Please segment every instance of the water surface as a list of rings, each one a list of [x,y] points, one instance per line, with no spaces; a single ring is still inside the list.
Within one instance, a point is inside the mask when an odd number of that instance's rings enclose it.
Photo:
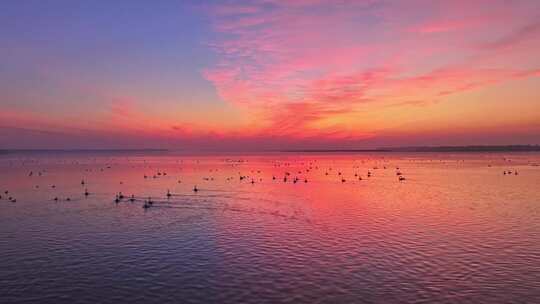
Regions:
[[[0,155],[0,297],[2,303],[107,303],[130,302],[159,303],[170,301],[186,303],[393,303],[414,302],[469,303],[540,303],[540,153],[463,153],[281,154],[198,156],[161,152],[116,153],[95,151],[91,153],[13,153]],[[120,192],[127,197],[134,195],[134,203],[124,199],[116,204],[115,196]],[[154,202],[150,208],[142,208],[148,198]],[[398,171],[406,180],[399,181]]]

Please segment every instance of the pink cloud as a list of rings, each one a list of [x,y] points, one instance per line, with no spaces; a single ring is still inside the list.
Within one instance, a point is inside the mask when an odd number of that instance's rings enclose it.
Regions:
[[[487,49],[492,49],[505,48],[512,47],[523,42],[527,40],[538,39],[540,38],[540,21],[535,21],[519,28],[515,29],[511,32],[493,41],[483,44],[483,47]]]
[[[260,134],[298,137],[316,135],[339,134],[343,136],[353,136],[336,125],[325,130],[314,127],[319,122],[343,115],[354,115],[362,104],[389,106],[428,106],[448,96],[520,78],[533,77],[538,74],[538,65],[525,68],[500,60],[494,64],[488,60],[496,57],[493,50],[479,50],[471,48],[475,44],[501,36],[492,45],[496,46],[511,45],[536,34],[537,25],[520,25],[536,17],[530,12],[531,2],[524,1],[510,7],[503,1],[460,1],[436,2],[419,0],[390,3],[378,1],[277,1],[245,2],[239,11],[229,10],[226,15],[210,12],[215,30],[226,35],[211,44],[218,55],[218,64],[205,70],[203,75],[213,83],[222,99],[250,111],[264,123]],[[418,33],[447,33],[443,44],[430,35],[418,37]],[[503,36],[509,27],[515,29],[509,36]],[[358,130],[356,134],[360,137],[370,132]],[[527,56],[534,56],[532,51],[528,49]]]

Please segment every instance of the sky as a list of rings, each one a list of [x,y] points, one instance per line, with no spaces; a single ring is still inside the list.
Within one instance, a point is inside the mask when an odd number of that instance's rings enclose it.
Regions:
[[[417,0],[350,0],[172,1],[135,1],[4,0],[0,5],[0,149],[109,149],[160,148],[196,151],[204,150],[356,149],[394,146],[540,144],[540,0],[459,0],[451,1]]]

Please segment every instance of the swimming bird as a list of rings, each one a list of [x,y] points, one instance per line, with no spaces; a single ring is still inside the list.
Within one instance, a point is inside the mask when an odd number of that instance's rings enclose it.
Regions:
[[[196,185],[195,185],[193,189],[194,192],[198,192],[199,190]]]

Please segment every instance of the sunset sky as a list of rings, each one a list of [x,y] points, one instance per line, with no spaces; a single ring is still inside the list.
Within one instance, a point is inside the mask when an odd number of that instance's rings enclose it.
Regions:
[[[436,1],[432,0],[330,1],[313,0],[213,1],[27,1],[7,0],[0,5],[0,148],[163,148],[193,150],[257,150],[303,148],[367,148],[392,146],[498,144],[540,144],[540,0]]]

